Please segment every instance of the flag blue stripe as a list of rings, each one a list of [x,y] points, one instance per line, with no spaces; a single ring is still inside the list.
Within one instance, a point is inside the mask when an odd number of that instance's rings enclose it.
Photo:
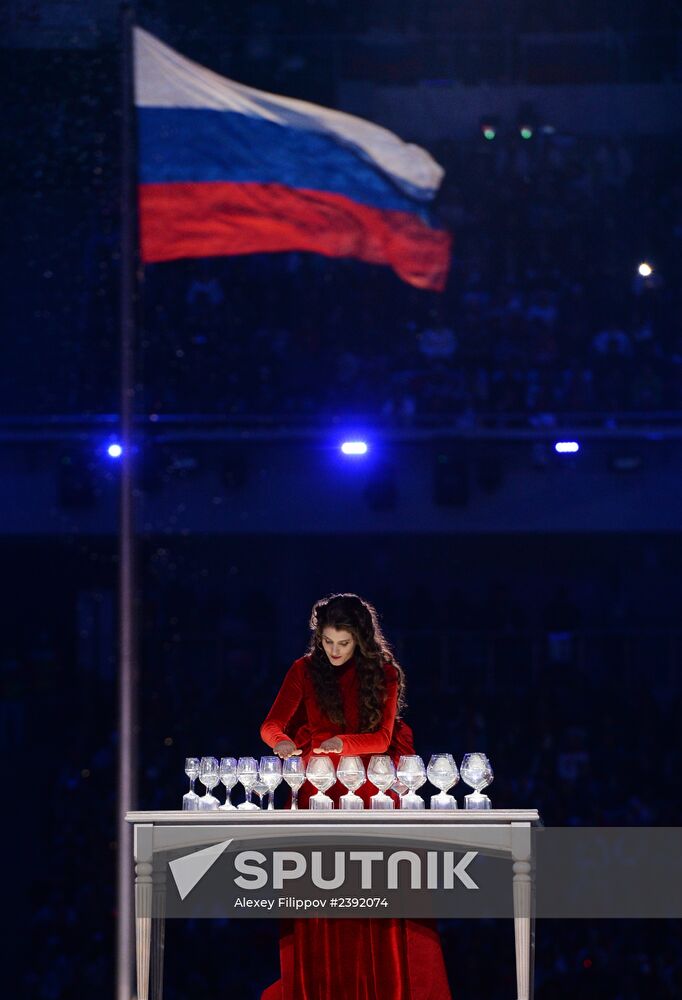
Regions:
[[[278,124],[232,112],[198,109],[137,107],[140,183],[232,181],[237,182],[277,183],[296,188],[336,193],[377,208],[410,212],[429,222],[429,214],[422,204],[409,198],[394,185],[386,175],[333,138],[320,133],[284,127]]]

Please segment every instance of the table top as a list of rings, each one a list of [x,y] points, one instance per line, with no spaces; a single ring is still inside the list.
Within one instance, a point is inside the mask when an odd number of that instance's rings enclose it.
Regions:
[[[125,821],[132,824],[175,825],[217,825],[234,826],[272,823],[286,825],[292,823],[301,823],[313,825],[331,823],[350,823],[360,825],[364,823],[384,823],[399,826],[403,824],[443,824],[480,825],[520,823],[538,825],[541,817],[536,809],[447,810],[409,810],[379,811],[370,809],[349,811],[336,809],[328,811],[302,809],[248,810],[228,810],[190,811],[174,810],[130,811],[125,814]]]

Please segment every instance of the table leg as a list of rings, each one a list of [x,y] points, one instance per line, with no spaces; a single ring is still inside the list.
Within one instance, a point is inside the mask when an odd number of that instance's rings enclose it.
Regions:
[[[135,867],[136,872],[135,887],[136,955],[137,963],[137,1000],[149,1000],[150,959],[152,913],[152,877],[153,865],[149,862],[138,862]]]
[[[156,862],[152,876],[153,880],[152,903],[151,968],[151,1000],[163,1000],[163,984],[165,933],[166,879],[166,869]]]
[[[535,905],[536,901],[535,892],[536,883],[535,878],[536,874],[535,855],[531,855],[531,870],[530,874],[531,882],[531,909],[530,932],[530,955],[529,959],[530,965],[529,992],[529,999],[533,1000],[534,996],[535,960],[536,936],[536,910]]]
[[[532,968],[534,956],[534,895],[533,890],[531,829],[526,825],[512,825],[513,893],[517,994],[517,1000],[532,1000]]]
[[[530,1000],[531,928],[532,919],[530,914],[531,898],[531,866],[529,862],[519,861],[513,863],[513,881],[514,919],[517,989],[517,1000]]]

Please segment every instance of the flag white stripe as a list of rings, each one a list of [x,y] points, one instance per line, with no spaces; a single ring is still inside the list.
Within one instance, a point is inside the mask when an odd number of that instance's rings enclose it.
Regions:
[[[233,112],[264,119],[286,127],[323,133],[354,150],[356,154],[374,165],[393,180],[395,184],[409,196],[424,201],[433,199],[445,172],[424,148],[405,142],[389,130],[356,116],[303,101],[261,91],[225,78],[186,58],[143,29],[136,27],[134,31],[135,73],[135,102],[138,107],[208,109]]]

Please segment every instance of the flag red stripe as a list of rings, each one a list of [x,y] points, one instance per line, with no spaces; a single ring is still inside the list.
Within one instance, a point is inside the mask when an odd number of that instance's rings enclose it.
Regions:
[[[314,252],[333,257],[350,257],[391,266],[404,281],[421,288],[442,291],[447,278],[451,239],[447,231],[432,228],[415,213],[375,208],[334,193],[292,188],[273,183],[213,182],[140,184],[139,193],[141,254],[144,263],[186,258],[297,250]]]

